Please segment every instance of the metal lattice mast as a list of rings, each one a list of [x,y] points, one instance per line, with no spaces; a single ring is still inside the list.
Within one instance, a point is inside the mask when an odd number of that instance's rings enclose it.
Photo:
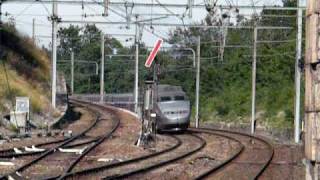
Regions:
[[[201,51],[200,47],[202,46],[200,46],[201,40],[199,35],[198,39],[197,48],[197,57],[196,74],[196,108],[195,112],[196,111],[195,115],[196,127],[197,129],[199,126],[199,100],[200,84],[200,54],[201,56],[200,49]]]
[[[138,105],[139,89],[139,40],[138,36],[139,32],[138,33],[139,29],[137,24],[135,29],[136,33],[135,38],[135,74],[134,91],[134,110],[137,114],[138,112]]]
[[[71,54],[71,94],[75,93],[74,92],[74,52],[72,49]]]
[[[300,126],[301,122],[300,117],[300,100],[301,94],[300,96],[301,82],[301,71],[300,64],[301,60],[302,42],[302,9],[298,7],[300,7],[300,0],[297,0],[297,7],[299,8],[297,11],[297,28],[296,47],[296,51],[295,70],[295,114],[294,119],[295,117],[294,124],[294,129],[295,127],[294,136],[295,142],[298,143],[300,142]]]
[[[52,90],[51,94],[52,100],[52,107],[55,108],[56,108],[56,91],[57,75],[56,70],[57,58],[57,26],[58,20],[57,9],[57,5],[56,0],[53,0],[52,3],[52,19],[51,17],[52,23],[52,84],[51,88]]]
[[[312,179],[310,178],[318,179],[318,168],[317,168],[319,160],[319,149],[318,147],[320,138],[319,134],[320,108],[320,72],[319,49],[319,19],[320,5],[318,0],[309,0],[307,5],[306,16],[306,53],[305,60],[305,152],[306,158],[310,161],[314,162],[315,166],[311,165],[311,163],[306,163],[306,179]],[[313,176],[312,173],[312,167],[314,167],[313,170]]]
[[[254,134],[255,130],[256,106],[256,64],[257,40],[258,29],[257,28],[256,22],[255,21],[253,36],[253,52],[252,69],[252,98],[251,115],[251,133]]]
[[[105,58],[104,49],[105,49],[104,44],[104,37],[105,37],[103,33],[101,33],[101,60],[100,64],[101,68],[100,73],[100,103],[103,103],[104,101],[104,62]]]

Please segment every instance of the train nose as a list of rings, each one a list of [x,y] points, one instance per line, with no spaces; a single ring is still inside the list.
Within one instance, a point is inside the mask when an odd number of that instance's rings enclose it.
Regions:
[[[161,112],[165,117],[171,120],[186,118],[189,116],[190,112],[190,103],[187,101],[173,101],[169,102],[165,102],[161,103],[158,104]]]
[[[169,119],[178,119],[185,118],[189,116],[189,110],[182,109],[180,110],[166,110],[162,113]]]
[[[168,116],[173,115],[183,115],[181,116],[185,115],[188,115],[189,114],[189,110],[176,110],[174,111],[170,110],[166,110],[168,111],[164,111],[163,114]]]

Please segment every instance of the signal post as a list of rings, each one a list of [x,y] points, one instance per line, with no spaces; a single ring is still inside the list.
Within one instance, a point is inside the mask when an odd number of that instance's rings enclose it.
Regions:
[[[155,104],[157,101],[157,92],[158,76],[160,72],[160,67],[159,63],[156,59],[156,56],[163,42],[163,40],[162,39],[158,39],[155,44],[153,49],[150,53],[145,63],[145,67],[151,69],[153,61],[156,61],[153,65],[153,73],[145,82],[145,86],[143,106],[142,115],[142,123],[141,121],[142,126],[140,136],[137,145],[139,146],[150,147],[154,147],[156,144],[156,119]]]

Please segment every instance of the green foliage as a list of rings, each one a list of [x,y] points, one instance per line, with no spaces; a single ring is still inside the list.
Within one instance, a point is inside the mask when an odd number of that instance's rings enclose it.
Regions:
[[[1,39],[0,49],[1,53],[9,59],[7,62],[16,69],[19,74],[28,77],[26,78],[37,80],[38,82],[49,81],[49,69],[50,71],[49,64],[49,60],[46,53],[38,49],[34,44],[30,38],[22,36],[13,26],[6,24],[2,24],[0,28],[0,41]],[[42,85],[47,85],[46,83]]]
[[[72,25],[66,28],[61,28],[58,33],[61,38],[60,41],[60,45],[58,48],[58,59],[68,60],[70,63],[60,63],[59,69],[66,74],[68,82],[70,82],[70,66],[71,60],[70,61],[71,50],[73,50],[75,54],[75,93],[95,93],[99,92],[99,84],[100,80],[98,75],[95,74],[96,68],[95,64],[91,63],[77,63],[76,61],[78,60],[90,62],[95,62],[99,65],[98,69],[100,75],[101,46],[101,31],[94,25],[87,25],[82,28]],[[109,56],[113,52],[113,48],[116,48],[119,54],[128,54],[132,50],[122,47],[121,43],[115,39],[107,36],[104,41],[105,45],[105,83],[105,92],[127,92],[133,89],[132,85],[128,83],[133,81],[132,71],[128,71],[128,67],[133,65],[122,59]],[[124,73],[119,75],[119,72],[126,72]]]
[[[7,24],[2,24],[0,28],[0,54],[1,58],[0,63],[0,111],[6,113],[10,112],[9,106],[12,111],[12,103],[14,103],[16,96],[26,96],[30,97],[31,107],[34,113],[39,113],[43,111],[48,111],[50,104],[48,91],[49,93],[50,66],[49,59],[46,52],[38,48],[30,38],[23,36],[16,30],[14,26]]]
[[[170,42],[181,44],[186,47],[194,47],[195,42],[193,37],[201,36],[201,57],[203,57],[201,64],[201,77],[200,118],[204,121],[227,121],[249,122],[251,110],[251,101],[252,53],[253,29],[228,29],[226,43],[228,45],[249,46],[240,48],[225,48],[223,61],[222,62],[219,46],[219,34],[220,29],[196,29],[192,28],[184,29],[177,28],[171,32]],[[295,18],[291,18],[279,16],[277,17],[266,16],[259,19],[257,23],[260,26],[291,26],[293,29],[281,30],[258,30],[258,41],[272,41],[291,40],[287,42],[277,43],[258,43],[256,102],[258,123],[266,126],[286,128],[291,128],[293,124],[294,92],[295,54]],[[175,80],[182,79],[183,84],[194,84],[194,79],[184,79],[186,73],[176,73]],[[266,15],[276,14],[283,15],[296,15],[291,11],[282,11],[281,13],[270,10],[264,10],[261,14]],[[244,25],[253,24],[252,20],[247,20],[240,23]],[[193,98],[194,88],[188,89],[188,94]]]
[[[253,29],[243,29],[231,28],[227,30],[226,44],[234,47],[221,48],[221,28],[200,29],[191,27],[189,28],[176,28],[171,31],[169,41],[175,47],[190,47],[196,50],[197,36],[201,36],[201,74],[200,111],[201,119],[205,121],[228,121],[249,122],[251,110],[251,93]],[[257,26],[291,26],[293,29],[271,30],[259,30],[258,41],[272,41],[291,40],[287,42],[258,43],[257,52],[257,90],[256,99],[258,124],[275,127],[291,127],[293,123],[294,93],[295,33],[295,18],[290,17],[296,13],[292,11],[285,11],[263,10],[262,17],[257,20]],[[193,103],[195,95],[195,70],[190,52],[177,52],[172,49],[169,51],[160,53],[157,58],[161,65],[160,83],[178,85],[182,86]],[[60,40],[59,56],[69,59],[71,46],[76,53],[76,58],[99,62],[100,56],[100,31],[94,25],[88,25],[83,28],[72,26],[59,30],[59,36],[67,37]],[[134,57],[123,58],[109,57],[106,61],[105,79],[106,84],[105,91],[115,93],[132,92],[134,77]],[[76,92],[80,93],[99,92],[99,76],[84,76],[87,72],[93,72],[89,67],[83,68],[77,66],[75,70],[83,76],[76,75]],[[124,48],[119,41],[108,37],[105,41],[106,55],[112,52],[110,47],[117,48],[119,54],[134,54],[134,48]],[[139,68],[140,87],[142,87],[145,79],[152,75],[152,71],[143,67],[143,63],[140,63]],[[254,25],[253,20],[239,17],[240,25]],[[148,55],[148,51],[141,44],[140,49],[140,55]],[[207,18],[200,24],[211,24]],[[283,3],[289,6],[294,4],[288,1]],[[68,67],[63,70],[68,74]],[[271,16],[276,14],[280,16]]]

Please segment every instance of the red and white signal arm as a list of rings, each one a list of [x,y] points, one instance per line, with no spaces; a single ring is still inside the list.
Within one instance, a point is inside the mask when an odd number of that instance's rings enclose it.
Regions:
[[[158,52],[163,42],[163,40],[162,39],[158,39],[155,44],[155,45],[149,55],[145,63],[145,67],[150,68],[154,59]]]

